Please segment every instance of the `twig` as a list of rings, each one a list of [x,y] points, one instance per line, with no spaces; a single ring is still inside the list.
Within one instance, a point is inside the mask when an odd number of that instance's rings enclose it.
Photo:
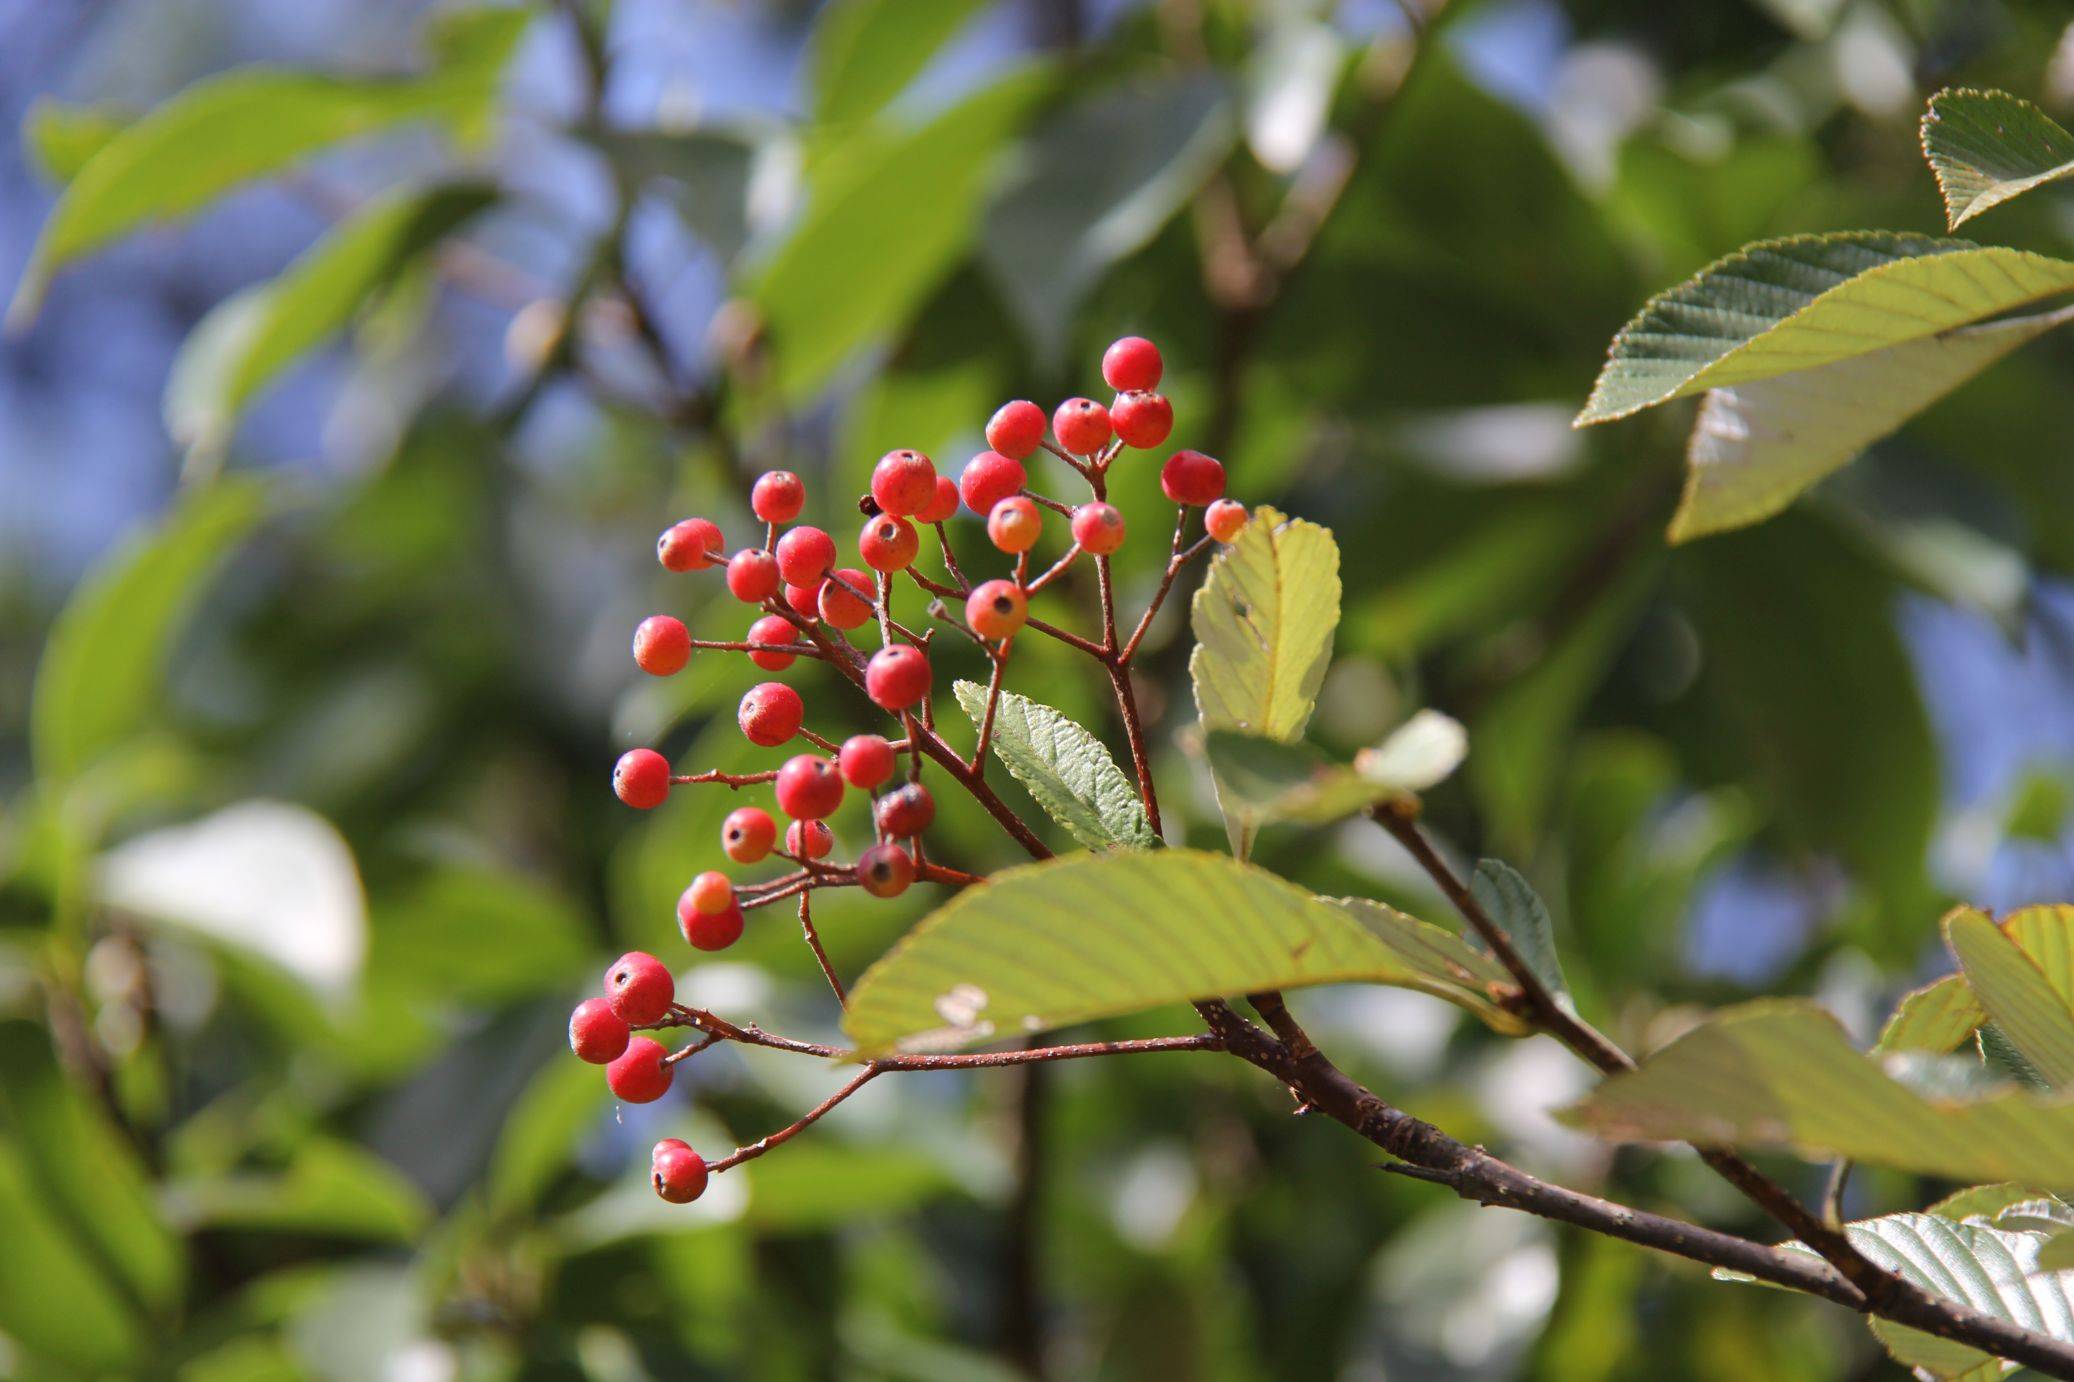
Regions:
[[[810,915],[810,900],[808,895],[803,893],[799,899],[798,916],[805,940],[840,1006],[847,1006],[846,992],[823,947]]]

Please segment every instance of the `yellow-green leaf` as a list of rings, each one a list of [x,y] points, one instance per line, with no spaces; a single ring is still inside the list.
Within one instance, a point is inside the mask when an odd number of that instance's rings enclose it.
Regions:
[[[2049,981],[2043,968],[2016,940],[1975,909],[1962,908],[1944,920],[1946,940],[1962,967],[1967,982],[1985,1012],[2025,1061],[2055,1089],[2066,1089],[2074,1080],[2074,1012],[2063,993]]]
[[[2074,176],[2074,136],[2031,103],[2001,91],[1947,89],[1932,97],[1920,126],[1922,148],[1940,187],[1950,228],[2041,185]]]
[[[1985,1014],[1963,975],[1949,975],[1904,996],[1887,1022],[1874,1049],[1877,1055],[1914,1051],[1938,1054],[1950,1053],[1985,1020]]]
[[[996,709],[991,746],[995,754],[1040,806],[1083,845],[1093,849],[1113,847],[1149,848],[1158,843],[1136,789],[1094,734],[1052,707],[1003,690]],[[961,679],[953,688],[960,705],[977,727],[986,712],[987,688]]]

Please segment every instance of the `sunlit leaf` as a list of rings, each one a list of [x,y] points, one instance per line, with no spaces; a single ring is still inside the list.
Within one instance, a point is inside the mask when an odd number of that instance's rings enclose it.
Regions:
[[[23,120],[23,135],[26,146],[44,175],[58,182],[69,182],[101,150],[135,119],[132,113],[112,106],[76,104],[45,96],[34,100]]]
[[[996,710],[991,746],[994,753],[1047,813],[1089,849],[1119,846],[1148,849],[1157,843],[1134,785],[1093,734],[1052,707],[1003,690]],[[987,688],[963,679],[953,687],[959,703],[977,727],[981,722],[986,708]]]
[[[34,1182],[11,1144],[0,1140],[0,1241],[6,1245],[0,1256],[0,1328],[20,1345],[95,1373],[122,1373],[136,1362],[145,1340],[141,1322],[53,1213],[47,1194]]]
[[[920,924],[864,976],[853,992],[844,1025],[862,1053],[952,1047],[1017,1036],[1183,1002],[1255,991],[1342,982],[1376,982],[1420,989],[1468,1006],[1496,1025],[1507,1022],[1490,1001],[1506,980],[1453,935],[1375,903],[1324,901],[1267,872],[1220,855],[1171,850],[1074,856],[999,873],[985,886],[963,892]]]
[[[1975,996],[2000,1033],[2052,1087],[2064,1089],[2074,1082],[2074,1009],[2070,1007],[2064,990],[2049,981],[2040,960],[2057,961],[2063,982],[2074,981],[2074,968],[2066,965],[2067,916],[2074,916],[2074,908],[2034,910],[2054,917],[2058,924],[2035,929],[2049,949],[2044,957],[2033,957],[2013,934],[2006,934],[1977,910],[1963,907],[1944,920],[1945,936]]]
[[[1933,95],[1920,125],[1921,144],[1944,199],[1949,225],[1954,228],[1969,219],[2041,185],[2074,176],[2074,136],[2031,103],[2004,92],[1954,88]]]
[[[1886,1024],[1874,1049],[1879,1054],[1910,1051],[1948,1053],[1973,1033],[1986,1016],[1964,976],[1955,973],[1904,995]]]
[[[871,118],[919,74],[939,48],[980,8],[983,0],[833,0],[817,18],[808,54],[816,126],[838,131]]]
[[[1315,825],[1343,819],[1391,797],[1426,790],[1447,777],[1467,753],[1467,740],[1461,725],[1442,713],[1428,709],[1419,711],[1376,746],[1358,752],[1352,764],[1341,764],[1309,744],[1286,742],[1228,730],[1211,730],[1205,737],[1205,749],[1218,776],[1224,805],[1258,825],[1280,822]]]

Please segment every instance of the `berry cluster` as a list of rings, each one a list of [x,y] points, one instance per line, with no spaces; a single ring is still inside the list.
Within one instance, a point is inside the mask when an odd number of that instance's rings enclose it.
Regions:
[[[1128,677],[1130,661],[1183,565],[1212,543],[1233,541],[1248,521],[1245,507],[1224,497],[1225,468],[1200,450],[1172,450],[1159,471],[1162,491],[1179,509],[1165,575],[1133,633],[1119,635],[1108,563],[1128,536],[1125,515],[1107,500],[1108,475],[1126,451],[1160,448],[1173,430],[1173,407],[1158,390],[1164,363],[1152,341],[1128,336],[1108,347],[1101,368],[1115,399],[1068,398],[1049,415],[1027,399],[1004,403],[984,428],[987,446],[952,480],[919,450],[889,451],[873,468],[855,548],[862,568],[843,566],[837,541],[824,529],[798,522],[809,496],[799,475],[774,469],[754,481],[749,505],[764,529],[761,543],[728,554],[722,529],[706,518],[685,518],[660,535],[657,558],[669,572],[720,571],[729,594],[756,612],[741,641],[700,641],[675,616],[651,615],[633,633],[633,660],[649,675],[674,675],[700,650],[742,654],[763,672],[782,673],[802,658],[830,665],[892,721],[887,733],[857,733],[839,744],[808,727],[801,693],[781,679],[759,682],[741,698],[737,719],[743,735],[760,748],[807,745],[770,772],[676,774],[664,756],[646,747],[624,753],[614,769],[613,790],[630,807],[653,810],[678,786],[715,783],[737,790],[769,784],[785,829],[764,806],[744,805],[726,816],[719,844],[728,861],[749,867],[777,857],[794,866],[779,877],[740,884],[718,869],[697,874],[676,903],[679,932],[696,951],[722,951],[742,936],[747,912],[796,896],[803,935],[839,1001],[845,993],[814,931],[808,895],[824,887],[855,886],[876,897],[896,897],[918,881],[963,886],[983,880],[928,859],[923,839],[937,812],[923,766],[933,761],[1035,856],[1049,852],[984,781],[984,766],[1004,676],[1015,641],[1027,628],[1057,639],[1102,663],[1116,692],[1149,818],[1158,829],[1157,808]],[[676,1002],[669,972],[659,959],[639,952],[624,956],[607,975],[605,997],[586,1000],[571,1017],[570,1044],[583,1059],[607,1065],[608,1084],[622,1100],[647,1103],[667,1091],[675,1063],[718,1039],[744,1039],[743,1029]],[[893,587],[903,578],[925,594],[931,617],[979,646],[993,669],[974,752],[959,754],[936,732],[931,644],[937,628],[918,632],[894,618]],[[1099,568],[1100,637],[1078,634],[1031,616],[1031,602],[1085,557]],[[708,1176],[765,1145],[709,1166],[674,1139],[656,1145],[653,1172],[657,1192],[673,1202],[696,1198]],[[974,582],[959,564],[946,527],[962,507],[984,521],[987,539],[1008,560],[1006,574]],[[870,796],[873,840],[847,863],[837,861],[829,822],[853,788]],[[1073,505],[1034,488],[1029,465],[1043,450],[1084,481],[1089,496]],[[1044,539],[1048,512],[1064,520],[1070,545],[1051,565],[1033,574],[1032,553]],[[636,1028],[699,1027],[705,1039],[673,1054]],[[918,571],[923,526],[933,529],[945,579]],[[878,647],[867,654],[848,635],[875,623]],[[1188,542],[1190,515],[1201,509],[1205,536]]]

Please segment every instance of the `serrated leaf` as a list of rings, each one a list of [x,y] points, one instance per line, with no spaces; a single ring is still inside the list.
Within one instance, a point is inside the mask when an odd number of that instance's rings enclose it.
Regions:
[[[1001,691],[991,740],[994,753],[1052,819],[1069,831],[1080,843],[1092,849],[1120,846],[1142,849],[1158,844],[1137,791],[1096,736],[1057,710],[1017,694]],[[954,685],[956,699],[977,727],[986,711],[987,688],[963,679]]]
[[[225,444],[246,404],[281,372],[347,324],[373,294],[394,280],[408,265],[494,201],[495,190],[485,185],[457,185],[384,197],[335,227],[271,282],[246,289],[214,308],[189,334],[171,369],[163,406],[168,432],[183,445],[214,451]]]
[[[1611,421],[1676,398],[1826,366],[1961,327],[2074,289],[2074,263],[2004,247],[1890,232],[1849,232],[1759,242],[1718,261],[1687,282],[1655,297],[1617,334],[1578,426]]]
[[[1610,1139],[1781,1147],[1816,1160],[1836,1157],[1969,1181],[2015,1180],[2048,1188],[2074,1187],[2074,1104],[2016,1089],[1972,1100],[1925,1099],[1855,1049],[1833,1017],[1806,1001],[1768,1001],[1728,1009],[1646,1058],[1635,1071],[1611,1077],[1589,1096],[1559,1113],[1562,1120]]]
[[[1970,1036],[1986,1016],[1963,975],[1949,975],[1904,996],[1888,1020],[1874,1048],[1875,1054],[1921,1051],[1941,1054],[1950,1052]]]
[[[1552,920],[1546,906],[1526,879],[1509,865],[1498,859],[1480,859],[1470,883],[1472,894],[1512,943],[1533,973],[1549,991],[1567,1003],[1569,995],[1555,941]]]
[[[1752,524],[1782,511],[1797,496],[1983,370],[2026,343],[2074,319],[2074,311],[2062,310],[1977,325],[1963,326],[1849,358],[1708,392],[1688,444],[1686,486],[1668,532],[1673,543]]]
[[[41,232],[8,315],[15,324],[33,315],[51,275],[66,264],[100,249],[145,225],[183,218],[244,183],[283,170],[324,148],[417,119],[440,119],[463,133],[479,122],[507,57],[532,16],[524,9],[489,8],[452,15],[434,34],[441,62],[427,77],[402,80],[352,80],[254,67],[197,82],[107,140],[80,167]]]
[[[1901,1213],[1845,1224],[1846,1237],[1869,1260],[1931,1293],[2055,1339],[2074,1340],[2074,1276],[2053,1275],[2040,1261],[2053,1236],[2048,1229],[2004,1216],[1956,1219],[1929,1213]],[[1941,1378],[1953,1378],[1994,1363],[1991,1355],[1962,1344],[1882,1320],[1872,1320],[1872,1330],[1899,1362]],[[1717,1269],[1716,1279],[1750,1282],[1753,1278]],[[1783,1244],[1787,1251],[1816,1256],[1800,1242]]]
[[[1945,936],[1976,997],[2001,1034],[2054,1088],[2065,1089],[2074,1079],[2074,1011],[2049,982],[2039,964],[1981,912],[1964,907],[1944,919]]]
[[[2004,92],[1954,88],[1933,95],[1920,126],[1922,150],[1937,180],[1951,228],[2036,187],[2074,175],[2074,137],[2033,104]]]
[[[959,895],[926,919],[869,970],[852,993],[844,1025],[861,1055],[963,1046],[1190,1001],[1264,990],[1343,982],[1374,982],[1419,989],[1466,1006],[1490,1023],[1518,1029],[1493,1003],[1490,983],[1505,988],[1505,979],[1448,932],[1371,902],[1329,903],[1259,868],[1219,855],[1185,849],[1079,855],[1009,870]]]
[[[98,755],[140,727],[159,698],[159,669],[187,612],[233,544],[247,532],[263,513],[265,490],[258,482],[235,478],[188,493],[155,531],[133,539],[114,550],[75,590],[57,620],[36,670],[29,735],[38,775],[60,781],[73,777]]]
[[[1340,611],[1339,551],[1329,530],[1262,506],[1237,541],[1219,554],[1191,605],[1191,624],[1197,643],[1189,664],[1200,720],[1206,731],[1231,730],[1287,743],[1299,738],[1308,722],[1327,667]],[[1250,849],[1251,828],[1226,820],[1234,854],[1244,858]]]
[[[1466,736],[1458,723],[1437,711],[1421,710],[1374,748],[1362,750],[1351,765],[1339,763],[1309,744],[1278,741],[1229,730],[1211,730],[1205,737],[1205,750],[1219,778],[1226,808],[1241,813],[1255,826],[1278,822],[1316,825],[1344,819],[1390,797],[1425,790],[1450,774],[1466,753]]]

